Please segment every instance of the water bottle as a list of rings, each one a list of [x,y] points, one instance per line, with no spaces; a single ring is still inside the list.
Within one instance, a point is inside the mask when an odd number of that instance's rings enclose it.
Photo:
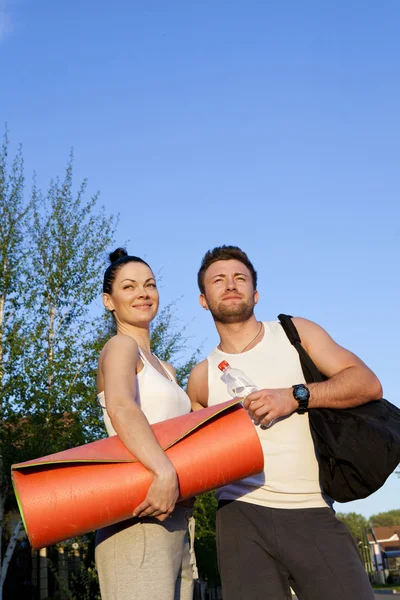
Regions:
[[[231,367],[227,361],[223,360],[217,367],[223,372],[221,379],[226,383],[228,392],[232,397],[236,397],[244,399],[251,393],[260,390],[244,372],[239,369]],[[261,429],[266,430],[272,425],[275,420],[266,425],[261,425]],[[259,423],[253,420],[255,425],[259,425]]]
[[[244,399],[251,393],[260,389],[245,375],[245,373],[239,369],[231,367],[228,362],[224,360],[217,366],[223,373],[221,378],[227,386],[227,390],[232,397],[236,397]]]

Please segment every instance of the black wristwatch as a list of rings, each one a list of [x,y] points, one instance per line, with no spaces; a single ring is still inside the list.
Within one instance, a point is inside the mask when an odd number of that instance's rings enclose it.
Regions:
[[[302,414],[308,411],[308,407],[310,395],[310,392],[307,386],[303,384],[292,385],[293,391],[293,395],[299,406],[296,411],[297,413]]]

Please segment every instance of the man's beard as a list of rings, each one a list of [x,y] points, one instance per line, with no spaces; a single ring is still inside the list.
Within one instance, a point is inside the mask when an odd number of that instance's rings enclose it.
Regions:
[[[221,302],[215,305],[211,304],[207,301],[209,309],[215,321],[224,324],[229,324],[245,322],[251,318],[254,313],[254,308],[255,304],[252,298],[247,301],[243,301],[239,303],[228,304]]]

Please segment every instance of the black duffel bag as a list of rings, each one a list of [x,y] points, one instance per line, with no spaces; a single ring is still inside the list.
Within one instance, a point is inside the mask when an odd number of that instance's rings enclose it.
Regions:
[[[400,409],[383,398],[355,407],[342,409],[326,408],[311,408],[308,412],[311,432],[319,465],[319,474],[321,489],[333,499],[339,502],[346,502],[367,497],[381,487],[400,462]],[[298,352],[304,376],[307,383],[324,381],[327,379],[318,369],[303,347],[297,330],[290,316],[281,314],[278,318],[289,340]]]

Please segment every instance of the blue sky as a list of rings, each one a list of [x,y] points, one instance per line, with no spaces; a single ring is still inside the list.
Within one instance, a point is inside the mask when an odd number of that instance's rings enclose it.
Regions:
[[[76,182],[87,176],[90,194],[100,190],[100,199],[108,212],[121,214],[115,242],[146,258],[161,276],[163,304],[178,298],[177,317],[187,329],[193,349],[201,344],[205,356],[218,341],[209,315],[199,307],[196,273],[205,250],[224,243],[240,245],[249,255],[259,272],[258,319],[271,320],[281,311],[309,318],[324,326],[337,341],[357,353],[381,377],[386,397],[400,406],[398,387],[399,358],[400,142],[400,41],[398,33],[400,10],[399,0],[338,0],[330,3],[317,0],[246,0],[188,2],[173,0],[102,1],[0,0],[0,124],[7,121],[14,150],[22,142],[28,182],[35,170],[42,188],[64,169],[70,148],[74,147]],[[366,515],[399,507],[400,480],[392,475],[383,489],[366,500],[339,506],[338,510],[361,512]]]

